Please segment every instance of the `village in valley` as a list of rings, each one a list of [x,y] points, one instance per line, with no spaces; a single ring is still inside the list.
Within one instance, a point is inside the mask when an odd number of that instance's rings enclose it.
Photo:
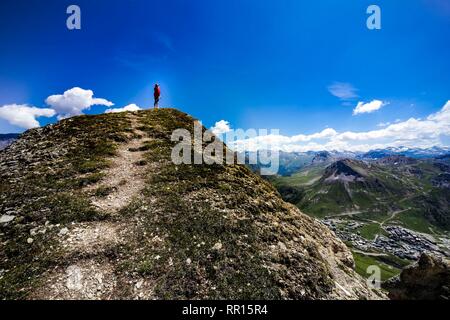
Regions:
[[[416,261],[422,253],[430,253],[439,256],[450,258],[450,252],[449,248],[450,238],[442,235],[437,236],[416,232],[400,226],[392,225],[382,227],[382,231],[371,240],[363,237],[358,229],[364,226],[364,222],[352,221],[339,218],[326,218],[321,221],[335,232],[339,238],[350,245],[354,250],[371,255],[384,254],[391,254],[399,258],[412,261]]]

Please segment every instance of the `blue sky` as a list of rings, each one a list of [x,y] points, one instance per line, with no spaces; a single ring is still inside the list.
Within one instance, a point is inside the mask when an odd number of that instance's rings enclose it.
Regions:
[[[52,95],[60,95],[74,87],[92,90],[95,98],[101,98],[113,103],[116,109],[133,103],[145,109],[152,105],[152,86],[156,81],[162,85],[162,107],[175,107],[200,119],[208,127],[220,120],[228,121],[233,128],[278,128],[283,136],[310,135],[331,127],[337,132],[368,132],[413,118],[419,121],[439,112],[450,98],[450,5],[446,0],[387,1],[383,0],[359,1],[321,0],[315,1],[207,0],[123,1],[6,0],[0,2],[0,107],[13,104],[49,108],[46,99]],[[66,27],[66,8],[71,4],[79,4],[82,14],[82,30],[69,31]],[[379,5],[382,11],[382,29],[370,31],[366,26],[366,8],[371,4]],[[358,102],[365,104],[380,100],[382,106],[379,110],[353,115]],[[12,125],[0,111],[0,133],[24,131],[20,126]],[[349,90],[354,94],[343,98],[332,94],[330,88]],[[94,105],[83,113],[101,113],[112,106]],[[56,116],[36,118],[41,125],[56,121]],[[447,144],[448,140],[444,129],[436,144]]]

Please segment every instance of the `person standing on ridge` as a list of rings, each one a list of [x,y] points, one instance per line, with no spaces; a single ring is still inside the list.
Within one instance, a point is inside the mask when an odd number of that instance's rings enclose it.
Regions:
[[[159,107],[159,103],[161,92],[160,88],[158,84],[155,84],[154,89],[154,108],[158,108]]]

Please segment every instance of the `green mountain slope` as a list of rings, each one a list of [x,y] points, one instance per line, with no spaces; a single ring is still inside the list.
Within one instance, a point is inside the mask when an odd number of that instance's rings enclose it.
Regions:
[[[432,225],[443,229],[450,230],[450,212],[449,208],[450,200],[449,194],[450,190],[448,180],[450,171],[449,166],[439,160],[419,160],[398,156],[391,156],[377,161],[367,162],[356,160],[346,159],[337,161],[330,165],[313,165],[303,169],[290,177],[277,177],[272,181],[282,195],[284,199],[295,204],[305,212],[321,218],[339,215],[357,215],[363,218],[381,221],[388,219],[392,222],[402,223],[415,230],[429,232],[428,227]],[[401,212],[397,216],[391,217],[394,212]],[[303,181],[299,177],[306,177]]]

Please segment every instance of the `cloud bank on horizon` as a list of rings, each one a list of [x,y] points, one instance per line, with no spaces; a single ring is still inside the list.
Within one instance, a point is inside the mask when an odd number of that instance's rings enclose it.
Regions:
[[[272,134],[228,142],[229,147],[237,151],[254,151],[268,149],[288,152],[325,151],[342,151],[365,152],[376,149],[381,149],[391,147],[424,148],[423,149],[434,147],[448,147],[448,141],[450,141],[450,100],[448,100],[444,106],[437,112],[429,115],[424,119],[411,118],[405,121],[399,121],[393,124],[387,125],[381,129],[369,131],[357,132],[352,131],[338,132],[332,128],[327,128],[320,132],[307,135],[301,134],[292,136],[278,135]],[[221,120],[215,126],[210,129],[214,132],[218,132],[222,135],[232,131],[227,121]],[[372,102],[372,106],[365,108],[368,110],[381,108],[382,104]],[[228,124],[228,130],[224,132],[224,128],[223,124]]]

